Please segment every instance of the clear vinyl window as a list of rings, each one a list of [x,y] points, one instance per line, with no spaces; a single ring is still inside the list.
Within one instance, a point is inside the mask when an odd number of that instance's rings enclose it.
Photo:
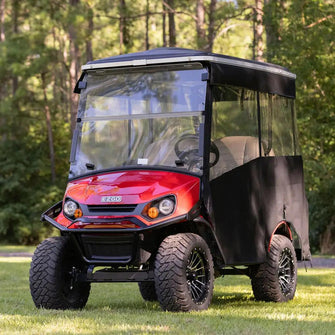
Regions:
[[[70,177],[74,177],[88,173],[92,170],[100,170],[132,166],[164,166],[201,173],[200,165],[202,160],[200,156],[199,129],[204,117],[206,90],[206,81],[202,81],[202,74],[206,72],[199,63],[191,66],[157,67],[134,71],[135,70],[90,72],[86,75],[87,87],[81,93],[78,115],[81,121],[77,128],[77,136],[74,142],[70,173]],[[184,149],[182,154],[179,149],[182,145],[186,145],[195,155],[185,158]]]
[[[214,179],[225,173],[258,157],[281,156],[289,156],[299,154],[297,134],[295,121],[294,100],[273,94],[257,92],[242,88],[227,85],[214,87],[213,92],[214,99],[213,104],[212,133],[211,139],[217,147],[220,154],[218,163],[210,169],[210,178]],[[258,120],[258,100],[259,102],[259,114],[260,120]]]
[[[210,179],[215,179],[224,173],[244,164],[253,159],[259,157],[258,125],[257,114],[257,92],[243,88],[230,86],[217,86],[213,88],[213,94],[214,98],[213,105],[212,130],[211,140],[213,141],[219,152],[219,160],[216,165],[210,169]]]
[[[261,125],[261,134],[264,151],[264,156],[287,156],[299,154],[296,125],[295,123],[294,104],[294,100],[284,97],[272,94],[260,93],[260,103]]]

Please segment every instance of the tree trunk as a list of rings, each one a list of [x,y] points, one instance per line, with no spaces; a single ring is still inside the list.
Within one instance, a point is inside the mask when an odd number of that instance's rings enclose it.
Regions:
[[[149,0],[146,0],[146,39],[145,37],[146,45],[146,50],[149,50],[150,46],[149,41]]]
[[[70,95],[71,99],[70,100],[70,117],[71,133],[72,135],[76,125],[76,119],[78,103],[78,95],[73,92],[78,77],[79,69],[79,51],[77,38],[76,34],[76,30],[74,25],[70,24],[69,28],[70,56]],[[70,0],[70,5],[74,7],[73,10],[75,11],[78,4],[79,4],[79,0]]]
[[[263,40],[263,33],[264,29],[263,22],[263,0],[255,0],[255,12],[254,10],[255,15],[254,36],[254,48],[255,48],[254,52],[255,60],[260,61],[264,61],[263,54],[264,49]]]
[[[19,1],[17,0],[13,0],[12,3],[12,8],[13,14],[12,12],[13,20],[13,33],[16,34],[19,32],[18,25],[19,6]],[[12,92],[13,96],[14,96],[18,88],[18,77],[15,75],[13,75],[12,78]]]
[[[45,73],[42,73],[41,76],[43,94],[44,102],[44,109],[45,117],[46,121],[47,133],[49,148],[50,165],[51,169],[51,179],[53,183],[56,181],[55,162],[54,143],[53,139],[53,135],[51,121],[51,115],[48,103],[46,90],[46,86]]]
[[[62,59],[63,66],[60,66],[57,70],[57,80],[55,84],[59,83],[57,87],[60,92],[60,103],[63,107],[61,109],[61,114],[63,118],[64,122],[69,123],[71,122],[71,109],[70,102],[72,95],[70,91],[71,91],[69,79],[70,79],[69,70],[67,66],[68,62],[68,51],[69,51],[66,47],[68,40],[68,36],[64,34],[65,35],[58,35],[57,40],[60,46],[59,55],[59,59]]]
[[[1,0],[0,5],[0,42],[6,41],[5,40],[5,28],[4,24],[5,20],[5,0]]]
[[[119,30],[119,51],[120,55],[124,53],[125,35],[125,20],[124,16],[126,7],[125,0],[120,0],[119,7],[120,5],[119,13],[120,11]]]
[[[0,5],[0,43],[5,41],[5,29],[4,25],[5,17],[5,0],[1,0]],[[1,130],[6,128],[6,117],[2,115],[0,115],[0,130],[2,134],[1,138],[1,142],[6,140],[6,136],[5,131]],[[3,98],[5,95],[6,85],[0,85],[0,110],[1,110]]]
[[[175,22],[175,18],[174,11],[175,13],[174,6],[174,0],[166,0],[165,2],[168,8],[169,29],[169,46],[171,47],[175,47],[176,45],[176,33]]]
[[[205,13],[204,0],[197,0],[196,9],[196,22],[197,42],[197,47],[199,50],[203,50],[205,46],[206,42],[206,34],[204,26],[205,24]]]
[[[207,52],[211,52],[213,51],[213,47],[215,36],[215,30],[214,28],[215,20],[214,16],[216,8],[217,0],[211,0],[210,4],[209,13],[208,35],[207,41],[208,41],[206,49]]]
[[[273,46],[274,46],[276,40],[275,19],[273,16],[273,12],[272,7],[273,4],[271,0],[264,0],[264,23],[266,35],[266,58],[270,63],[273,58],[274,54]]]
[[[167,46],[166,35],[166,16],[165,1],[163,0],[162,3],[162,7],[163,11],[162,16],[162,35],[163,47],[165,47]]]
[[[93,60],[92,42],[92,38],[94,30],[93,15],[93,9],[90,7],[88,7],[88,13],[87,17],[88,23],[88,27],[86,43],[86,61],[88,62]]]

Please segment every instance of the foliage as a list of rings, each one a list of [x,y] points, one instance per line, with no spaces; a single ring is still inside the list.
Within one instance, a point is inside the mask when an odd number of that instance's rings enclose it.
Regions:
[[[45,165],[41,157],[43,154],[43,147],[35,143],[28,136],[23,139],[25,141],[16,140],[0,143],[0,168],[1,172],[0,181],[0,237],[10,242],[35,243],[39,241],[41,237],[45,236],[49,229],[41,229],[41,225],[36,218],[36,213],[40,213],[46,209],[43,205],[47,207],[49,201],[54,202],[61,197],[61,190],[56,186],[45,184],[41,186],[40,184],[43,179],[40,172],[45,169]]]
[[[80,74],[80,66],[90,60],[130,52],[169,45],[169,19],[172,13],[175,21],[177,46],[189,48],[208,47],[208,40],[213,40],[213,51],[250,59],[254,53],[253,28],[255,21],[254,0],[223,1],[210,0],[196,1],[185,0],[163,1],[159,0],[137,1],[121,0],[117,1],[103,0],[43,0],[7,1],[1,0],[5,10],[0,9],[0,121],[0,240],[32,243],[51,231],[39,223],[39,215],[61,197],[66,183],[71,134],[74,125],[76,106],[76,96],[72,93],[73,87]],[[333,2],[328,0],[283,0],[279,1],[269,0],[264,3],[264,21],[267,43],[267,60],[289,67],[291,71],[297,73],[297,105],[302,151],[305,159],[306,183],[311,212],[311,234],[314,249],[318,249],[320,236],[335,217],[334,203],[335,149],[335,97],[333,93],[335,84],[334,33],[335,19]],[[197,12],[199,4],[203,4],[204,25],[199,27]],[[197,34],[200,27],[207,41],[202,41]]]
[[[243,276],[229,276],[216,280],[213,300],[208,310],[203,312],[179,313],[163,312],[160,308],[158,303],[145,302],[141,297],[136,283],[125,283],[99,284],[93,285],[91,293],[87,306],[81,311],[64,311],[35,309],[29,293],[28,273],[30,258],[7,258],[1,257],[0,262],[0,276],[2,291],[0,299],[0,333],[4,335],[9,334],[95,334],[224,334],[230,335],[235,334],[263,335],[268,334],[333,334],[335,329],[334,314],[335,293],[334,282],[334,269],[308,269],[308,273],[302,268],[298,274],[298,284],[296,297],[291,302],[278,304],[274,303],[258,302],[254,300],[249,279]]]
[[[329,1],[310,1],[306,7],[306,0],[293,1],[286,9],[286,22],[282,26],[280,47],[277,51],[276,61],[286,64],[290,69],[297,74],[297,111],[300,133],[300,141],[305,162],[305,168],[306,182],[310,207],[311,239],[313,248],[318,248],[320,236],[335,217],[335,115],[335,97],[334,93],[335,81],[335,47],[333,39],[335,23],[334,8],[333,3]]]

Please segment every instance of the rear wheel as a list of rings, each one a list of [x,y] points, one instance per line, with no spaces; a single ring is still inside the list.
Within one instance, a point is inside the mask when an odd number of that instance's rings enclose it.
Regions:
[[[162,308],[169,311],[181,311],[202,310],[207,309],[212,299],[214,282],[213,267],[213,263],[210,251],[205,241],[198,235],[190,233],[184,233],[166,237],[161,244],[156,257],[155,266],[155,283],[158,300]]]
[[[85,265],[80,256],[73,247],[71,241],[68,237],[61,236],[49,238],[43,241],[37,248],[33,256],[30,271],[30,289],[32,297],[36,307],[50,309],[79,309],[85,307],[90,291],[90,283],[77,281],[78,274],[84,269]]]
[[[297,263],[295,251],[291,241],[287,237],[280,235],[274,235],[272,241],[270,250],[266,262],[256,267],[253,272],[251,281],[254,294],[256,300],[280,302],[284,302],[293,299],[296,291],[297,275]]]
[[[152,281],[148,282],[139,282],[138,284],[141,295],[144,300],[149,301],[157,301],[157,296],[155,288],[155,283]]]

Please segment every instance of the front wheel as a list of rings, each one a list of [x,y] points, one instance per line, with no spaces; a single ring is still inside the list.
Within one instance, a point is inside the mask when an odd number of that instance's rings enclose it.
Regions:
[[[36,307],[50,309],[80,309],[84,307],[88,299],[90,291],[90,284],[86,282],[81,282],[77,280],[78,275],[82,272],[85,266],[80,256],[73,247],[70,238],[63,236],[58,237],[52,237],[45,240],[37,247],[33,256],[30,271],[30,289],[32,297]]]
[[[268,253],[267,261],[253,269],[251,277],[251,281],[254,294],[256,300],[279,302],[285,302],[294,298],[297,281],[297,263],[295,251],[291,241],[287,237],[280,235],[274,235],[272,241],[270,250]]]
[[[205,241],[198,235],[191,233],[180,233],[182,234],[173,235],[166,237],[161,244],[157,253],[154,272],[157,297],[163,310],[174,311],[180,311],[203,310],[207,309],[211,301],[213,293],[214,279],[213,263],[210,250]]]

